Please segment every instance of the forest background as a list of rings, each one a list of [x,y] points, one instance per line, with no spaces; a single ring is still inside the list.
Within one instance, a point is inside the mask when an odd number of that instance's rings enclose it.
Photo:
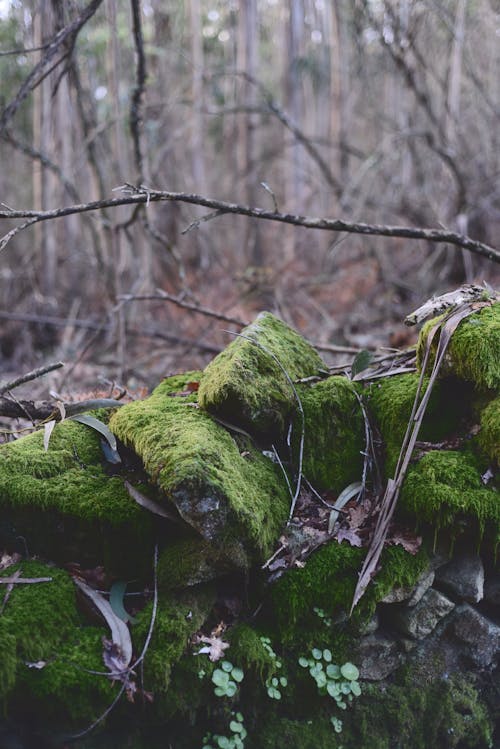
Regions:
[[[469,281],[500,286],[500,269],[482,249],[495,245],[500,227],[500,7],[497,0],[94,0],[87,3],[71,0],[0,0],[0,311],[0,374],[6,377],[59,358],[69,364],[48,383],[59,391],[99,387],[104,377],[132,388],[150,387],[169,372],[204,366],[231,338],[223,330],[249,320],[261,309],[272,310],[322,348],[329,364],[342,364],[361,348],[405,345],[414,339],[400,321],[428,297]],[[287,214],[345,220],[335,231],[305,228],[300,221],[252,219],[224,209],[217,201],[255,207],[272,215]],[[437,242],[427,234],[384,236],[355,229],[360,222],[378,227],[390,225],[438,230]],[[106,207],[82,212],[71,210],[52,220],[45,212],[103,200]],[[226,316],[220,320],[190,309],[199,305]],[[447,236],[467,235],[475,241],[444,242]],[[169,199],[155,197],[155,191],[169,191]]]

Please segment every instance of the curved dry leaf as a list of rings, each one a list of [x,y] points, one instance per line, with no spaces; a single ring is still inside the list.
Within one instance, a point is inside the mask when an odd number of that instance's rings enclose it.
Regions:
[[[109,602],[98,592],[93,589],[85,583],[77,578],[73,578],[74,582],[91,601],[99,611],[105,620],[111,632],[113,649],[113,662],[119,671],[127,669],[132,659],[132,643],[130,633],[127,626],[113,611]]]
[[[45,452],[47,452],[49,447],[50,438],[52,434],[54,428],[56,424],[56,420],[52,419],[45,424],[44,429],[43,443]]]

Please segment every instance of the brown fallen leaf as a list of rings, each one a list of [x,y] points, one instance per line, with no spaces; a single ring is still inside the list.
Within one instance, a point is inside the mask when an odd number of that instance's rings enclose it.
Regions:
[[[199,642],[206,643],[196,654],[208,654],[210,660],[213,662],[220,660],[224,655],[224,651],[229,647],[229,643],[224,642],[220,637],[214,636],[207,637],[202,635],[197,638]]]

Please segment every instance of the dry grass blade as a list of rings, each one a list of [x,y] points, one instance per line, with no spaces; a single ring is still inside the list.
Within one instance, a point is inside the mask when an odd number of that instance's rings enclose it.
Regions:
[[[375,574],[402,485],[417,439],[434,384],[441,368],[451,337],[462,320],[477,311],[478,304],[469,303],[452,311],[441,321],[434,326],[428,334],[422,369],[409,422],[403,441],[394,477],[388,480],[372,540],[361,570],[352,603],[351,613],[363,595],[370,581]],[[434,339],[439,330],[440,334],[432,370],[425,393],[420,400],[426,370]]]

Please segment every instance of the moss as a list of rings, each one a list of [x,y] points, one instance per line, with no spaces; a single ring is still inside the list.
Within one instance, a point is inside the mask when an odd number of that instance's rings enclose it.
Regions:
[[[296,749],[334,749],[343,745],[342,736],[338,736],[334,731],[332,725],[326,717],[318,716],[308,721],[299,721],[284,717],[268,715],[262,722],[256,734],[251,734],[249,738],[249,749],[274,749],[287,746]]]
[[[310,557],[303,568],[290,570],[271,587],[270,595],[272,603],[273,619],[281,637],[288,642],[301,642],[301,630],[307,630],[313,638],[317,636],[318,628],[313,609],[319,607],[329,614],[337,614],[350,611],[356,584],[366,550],[343,543],[332,541],[321,548]],[[427,551],[423,548],[415,555],[409,554],[399,546],[385,548],[381,559],[380,571],[353,612],[353,623],[365,621],[371,617],[377,604],[393,587],[407,587],[413,585],[425,569],[428,559]]]
[[[263,312],[242,333],[246,338],[238,337],[207,366],[200,383],[199,402],[201,407],[230,422],[241,426],[269,442],[282,440],[287,429],[290,416],[296,411],[297,405],[293,390],[283,372],[283,368],[292,380],[316,374],[327,367],[310,344],[292,329],[269,313]]]
[[[110,425],[116,435],[140,456],[151,479],[166,497],[166,501],[174,502],[183,518],[207,541],[228,552],[239,566],[247,565],[246,552],[261,558],[268,554],[287,516],[289,501],[286,485],[278,467],[260,453],[247,438],[232,435],[205,412],[196,407],[196,395],[178,396],[199,373],[189,373],[181,377],[167,378],[146,400],[126,405],[112,417]],[[234,545],[234,540],[241,540],[242,546],[239,555]]]
[[[480,447],[490,460],[495,461],[500,466],[500,396],[490,402],[482,411],[480,420],[481,430],[478,436],[478,442]]]
[[[102,653],[102,641],[103,629],[80,630],[74,585],[70,577],[65,571],[33,561],[24,561],[0,573],[9,576],[19,568],[23,577],[51,577],[51,582],[15,585],[5,606],[0,622],[0,641],[3,645],[0,672],[0,695],[8,697],[15,712],[17,703],[21,703],[32,712],[47,721],[51,716],[61,723],[77,718],[93,719],[114,695],[108,679],[87,674],[83,669],[88,668],[103,670]],[[42,668],[29,668],[28,663],[46,663]],[[31,702],[27,695],[35,696],[35,701]]]
[[[392,749],[399,747],[406,749],[426,749],[430,747],[484,749],[491,747],[492,727],[478,691],[460,675],[444,680],[436,680],[429,684],[417,684],[410,670],[403,682],[387,686],[365,686],[363,695],[351,711],[346,711],[344,731],[341,736],[344,749],[357,749],[361,746],[369,746],[375,749]]]
[[[487,388],[499,390],[500,386],[500,358],[497,354],[500,350],[500,302],[489,306],[485,306],[461,322],[453,335],[446,354],[442,370],[443,377],[451,373],[460,378],[474,383],[479,388]],[[430,330],[443,315],[425,323],[421,331],[417,348],[417,362],[420,367],[424,356],[427,337]],[[428,366],[432,368],[433,358],[437,344],[436,339],[432,345],[431,357]]]
[[[361,452],[365,449],[363,415],[356,396],[355,386],[345,377],[331,377],[326,380],[313,385],[302,385],[298,390],[305,416],[303,474],[319,489],[329,489],[338,493],[350,483],[360,478],[363,460]],[[296,418],[294,425],[293,442],[295,455],[297,455],[302,429],[301,418]]]
[[[251,671],[262,682],[276,671],[275,661],[263,645],[259,631],[254,627],[244,623],[240,623],[233,627],[227,634],[227,638],[230,643],[230,648],[227,652],[227,657],[235,664],[242,668],[246,672]]]
[[[500,539],[500,505],[497,492],[487,488],[482,484],[480,473],[471,454],[452,451],[430,451],[415,465],[410,467],[402,489],[400,500],[400,508],[410,513],[421,521],[429,523],[436,529],[453,526],[458,532],[460,518],[475,518],[481,535],[487,526],[491,528],[496,539]]]
[[[152,636],[144,662],[144,689],[153,692],[156,701],[169,691],[172,669],[186,651],[190,637],[203,625],[214,603],[214,590],[209,586],[198,586],[195,591],[178,594],[161,594]],[[132,632],[135,651],[141,652],[151,624],[152,606],[148,605],[137,617],[138,621]],[[193,653],[186,656],[195,659]],[[171,699],[175,704],[175,696],[171,695]]]
[[[160,590],[167,591],[173,589],[191,586],[216,578],[232,571],[233,567],[229,560],[234,557],[228,548],[229,542],[223,550],[201,539],[191,537],[174,541],[168,544],[161,554],[158,566],[158,582]]]
[[[117,695],[121,684],[111,681],[107,676],[89,673],[91,671],[106,671],[103,661],[103,637],[107,634],[102,627],[75,628],[69,640],[61,645],[54,659],[49,661],[43,669],[26,671],[21,680],[20,686],[29,690],[37,699],[37,712],[47,721],[56,721],[59,729],[68,726],[86,728],[85,723],[91,723],[100,716]]]
[[[371,385],[365,392],[365,400],[380,430],[386,450],[386,475],[393,476],[408,423],[410,418],[419,380],[419,374],[404,374],[386,378]],[[433,389],[419,435],[419,439],[425,441],[440,441],[454,433],[459,427],[461,420],[469,415],[470,395],[468,388],[454,379],[444,382],[437,382]],[[423,393],[427,384],[427,379],[424,383]]]

